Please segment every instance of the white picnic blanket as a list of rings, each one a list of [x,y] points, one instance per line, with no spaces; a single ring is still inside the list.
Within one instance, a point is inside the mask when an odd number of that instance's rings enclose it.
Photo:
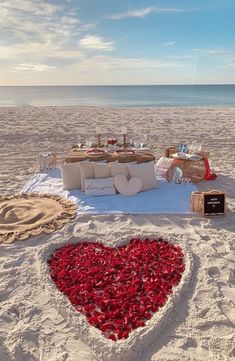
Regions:
[[[78,205],[78,214],[115,214],[119,213],[128,214],[193,214],[190,207],[190,193],[197,190],[196,186],[192,184],[171,184],[162,178],[157,176],[161,188],[144,191],[132,196],[124,196],[119,194],[107,196],[86,196],[85,193],[80,190],[72,190],[68,191],[63,189],[63,181],[62,181],[60,169],[56,168],[57,169],[45,171],[47,173],[37,173],[29,180],[21,192],[34,192],[55,194],[70,200]]]

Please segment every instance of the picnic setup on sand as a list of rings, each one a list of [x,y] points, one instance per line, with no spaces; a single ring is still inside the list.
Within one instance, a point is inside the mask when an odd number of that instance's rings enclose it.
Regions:
[[[50,152],[38,154],[37,171],[23,188],[21,195],[15,195],[0,200],[0,238],[2,242],[9,242],[15,238],[24,239],[30,235],[37,234],[39,228],[48,234],[52,228],[51,223],[57,224],[55,229],[62,225],[66,218],[64,209],[58,210],[54,205],[68,203],[76,214],[174,214],[189,215],[197,212],[204,216],[215,215],[224,215],[226,207],[226,197],[225,193],[213,189],[208,192],[199,192],[196,186],[198,182],[215,180],[217,176],[211,172],[209,162],[209,153],[201,150],[201,146],[195,143],[188,145],[184,144],[166,148],[164,156],[157,160],[152,150],[144,142],[137,144],[127,140],[127,128],[122,128],[122,139],[108,138],[102,142],[100,127],[96,131],[97,141],[88,145],[80,143],[71,146],[69,151],[64,157],[64,161],[59,166],[56,154]],[[47,200],[48,204],[43,204],[43,200]],[[46,209],[50,210],[47,215]],[[56,221],[59,216],[60,222]],[[30,194],[32,199],[30,204]],[[20,219],[25,217],[25,221]],[[38,202],[38,210],[36,206]]]
[[[120,147],[111,151],[107,148],[103,147],[77,148],[73,147],[65,157],[66,161],[60,168],[54,167],[54,163],[51,170],[39,172],[33,176],[23,189],[23,192],[27,192],[52,193],[72,201],[78,206],[77,214],[101,214],[119,213],[130,214],[188,214],[192,213],[189,202],[190,193],[198,190],[193,183],[189,182],[183,186],[179,186],[178,181],[172,180],[168,181],[165,175],[173,159],[165,158],[161,159],[156,163],[155,156],[149,148],[145,147],[136,149],[129,144],[125,147]],[[52,162],[55,156],[51,155]]]
[[[17,240],[23,241],[33,236],[46,235],[56,232],[70,222],[75,222],[78,215],[111,214],[192,215],[211,216],[224,215],[226,208],[226,196],[224,192],[212,189],[206,192],[199,192],[196,185],[200,182],[216,180],[216,175],[210,170],[209,153],[202,150],[198,144],[171,146],[166,149],[163,156],[157,159],[151,147],[144,142],[135,144],[127,140],[127,129],[121,129],[122,138],[113,137],[103,140],[101,129],[96,130],[97,141],[89,144],[80,143],[72,145],[61,164],[54,152],[39,153],[37,161],[37,171],[26,184],[20,193],[0,199],[0,243],[11,243]],[[127,241],[112,248],[99,241],[95,242],[81,240],[67,243],[48,254],[46,260],[48,268],[48,287],[63,296],[62,303],[67,311],[71,305],[76,315],[76,324],[83,338],[96,350],[98,359],[110,361],[118,354],[117,360],[124,361],[128,355],[128,360],[137,359],[138,347],[153,340],[173,308],[173,300],[177,300],[190,280],[193,264],[192,258],[186,249],[162,237],[130,237]],[[74,313],[66,312],[67,318],[74,318]]]

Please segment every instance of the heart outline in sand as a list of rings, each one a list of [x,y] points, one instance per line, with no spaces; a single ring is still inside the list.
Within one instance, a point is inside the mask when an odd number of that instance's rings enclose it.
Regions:
[[[52,281],[48,271],[48,268],[43,266],[43,262],[51,257],[52,252],[58,247],[58,242],[54,244],[48,245],[41,257],[42,266],[41,273],[45,278],[47,290],[50,293],[51,299],[61,315],[76,328],[77,335],[90,346],[94,353],[97,360],[105,360],[110,361],[114,359],[119,361],[130,360],[141,360],[144,352],[148,347],[149,344],[154,341],[165,325],[170,322],[171,318],[169,317],[174,309],[191,279],[191,275],[193,267],[193,259],[191,254],[186,243],[183,247],[185,265],[186,267],[179,284],[174,290],[174,294],[170,296],[165,305],[159,311],[155,313],[151,319],[147,321],[145,327],[139,327],[130,333],[128,338],[120,340],[116,343],[105,338],[99,330],[94,327],[91,327],[82,314],[78,313],[68,300],[56,287]],[[117,241],[118,245],[126,244],[126,241],[121,240]],[[72,242],[77,242],[77,239],[71,238]]]

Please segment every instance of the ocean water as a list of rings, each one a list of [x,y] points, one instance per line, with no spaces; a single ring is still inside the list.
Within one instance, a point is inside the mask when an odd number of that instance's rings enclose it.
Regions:
[[[168,106],[166,107],[197,106],[235,106],[235,85],[150,85],[148,86],[27,86],[5,87],[0,87],[0,107],[32,105],[35,106],[88,106],[121,107],[159,107]]]

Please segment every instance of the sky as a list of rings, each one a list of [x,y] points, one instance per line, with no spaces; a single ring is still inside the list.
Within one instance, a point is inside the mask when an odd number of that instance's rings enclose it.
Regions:
[[[235,84],[235,0],[129,0],[0,0],[0,85],[92,85],[199,84]]]

